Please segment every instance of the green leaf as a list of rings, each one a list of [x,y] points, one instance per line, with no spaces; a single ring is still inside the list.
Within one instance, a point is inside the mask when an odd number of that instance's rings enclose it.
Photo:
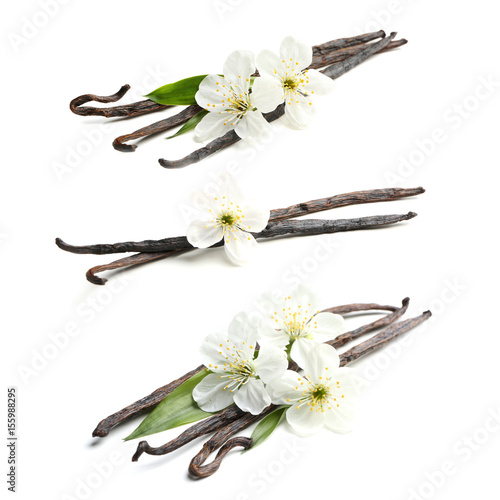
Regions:
[[[198,76],[190,77],[176,82],[165,85],[144,96],[153,101],[159,104],[166,105],[191,105],[196,104],[195,95],[198,90],[200,84],[207,75],[200,75]]]
[[[208,112],[207,110],[201,110],[201,111],[192,117],[174,134],[168,137],[166,137],[166,139],[170,139],[176,137],[185,133],[195,128],[196,126]]]
[[[163,399],[158,405],[129,436],[125,438],[125,441],[149,435],[201,420],[214,414],[202,411],[192,397],[192,392],[195,386],[206,376],[211,372],[204,370],[192,376]]]
[[[252,447],[244,451],[245,452],[250,450],[261,444],[268,438],[281,422],[285,416],[286,411],[290,406],[282,406],[271,413],[262,419],[255,428],[251,436],[253,443]]]

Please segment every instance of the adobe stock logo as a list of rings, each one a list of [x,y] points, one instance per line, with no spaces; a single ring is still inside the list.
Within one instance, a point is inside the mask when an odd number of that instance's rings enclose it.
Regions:
[[[243,0],[214,0],[212,5],[218,16],[221,21],[224,20],[227,13],[232,13],[239,6],[243,3]]]
[[[423,137],[415,139],[413,148],[405,154],[398,157],[396,169],[385,171],[384,176],[387,183],[391,187],[399,185],[405,179],[409,178],[430,159],[443,144],[447,142],[454,133],[464,126],[484,104],[496,94],[500,86],[500,82],[493,74],[486,77],[482,76],[477,77],[478,82],[475,86],[474,90],[448,108],[442,113],[441,124],[430,131]]]
[[[63,493],[60,497],[61,500],[88,500],[93,494],[98,489],[109,480],[120,466],[126,463],[124,457],[117,451],[113,451],[103,460],[99,462],[95,461],[91,463],[91,470],[74,480],[75,485],[71,494],[67,493]]]
[[[69,3],[70,0],[40,0],[38,3],[39,9],[30,16],[28,17],[25,16],[21,18],[21,25],[18,33],[10,32],[7,37],[13,50],[16,54],[33,39],[50,23],[51,19],[55,18],[59,12],[61,7]]]
[[[431,498],[442,488],[443,488],[450,478],[460,472],[464,465],[472,459],[475,455],[481,451],[494,436],[499,434],[500,428],[500,405],[496,409],[492,408],[489,409],[486,416],[481,425],[477,426],[472,432],[464,434],[456,441],[452,447],[452,456],[441,462],[435,470],[424,472],[425,479],[418,487],[409,489],[409,493],[408,500],[426,500]]]

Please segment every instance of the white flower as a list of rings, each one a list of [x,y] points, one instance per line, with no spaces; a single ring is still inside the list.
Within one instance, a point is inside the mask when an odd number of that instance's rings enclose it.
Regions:
[[[190,244],[198,248],[207,248],[224,239],[224,247],[227,255],[232,262],[237,265],[244,265],[248,263],[250,255],[257,245],[255,238],[251,233],[260,232],[266,227],[270,216],[270,211],[264,208],[259,200],[249,200],[242,194],[235,182],[231,180],[224,185],[218,183],[215,188],[215,193],[212,197],[206,196],[198,197],[201,211],[200,218],[191,222],[187,229],[187,238]]]
[[[304,286],[296,286],[289,295],[280,300],[265,294],[258,303],[268,316],[263,326],[263,342],[282,348],[290,349],[290,356],[300,367],[304,367],[305,362],[308,352],[318,343],[323,343],[333,339],[343,331],[344,321],[343,316],[326,312],[319,312],[318,300],[314,294]]]
[[[270,383],[267,388],[273,403],[281,405],[291,405],[286,412],[286,419],[297,433],[304,436],[312,434],[324,427],[336,432],[343,433],[351,430],[355,407],[354,400],[359,390],[359,386],[351,368],[339,368],[339,356],[334,348],[326,344],[319,344],[309,352],[305,365],[305,374],[301,375],[288,369],[282,378]]]
[[[280,49],[280,57],[268,50],[262,51],[257,57],[257,67],[261,77],[255,79],[252,89],[252,101],[257,108],[264,113],[272,111],[281,103],[285,102],[285,113],[291,126],[298,128],[303,128],[308,125],[314,111],[313,96],[325,94],[333,88],[333,80],[314,69],[305,69],[312,63],[312,47],[301,42],[292,37],[287,37],[282,41]]]
[[[206,77],[201,83],[195,97],[198,105],[209,112],[196,127],[195,134],[197,140],[202,141],[214,139],[223,135],[227,132],[234,129],[237,135],[248,142],[260,142],[271,131],[271,127],[260,111],[253,106],[250,91],[251,76],[255,71],[255,65],[253,53],[246,51],[235,51],[228,56],[223,68],[223,76],[213,74]]]
[[[264,385],[282,376],[288,366],[287,357],[285,352],[273,346],[262,347],[255,359],[255,352],[258,330],[251,325],[246,314],[242,313],[231,322],[227,334],[212,334],[206,338],[201,348],[202,356],[202,361],[209,370],[213,372],[205,377],[193,390],[193,397],[203,411],[213,412],[221,410],[234,402],[241,410],[257,415],[272,403]]]

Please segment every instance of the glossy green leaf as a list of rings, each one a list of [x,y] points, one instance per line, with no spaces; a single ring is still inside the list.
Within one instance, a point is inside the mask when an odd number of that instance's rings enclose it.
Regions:
[[[200,75],[198,76],[190,77],[176,82],[165,85],[157,89],[145,96],[149,99],[159,104],[166,105],[191,105],[196,104],[195,95],[198,90],[200,84],[207,75]]]
[[[201,110],[201,111],[191,118],[174,134],[168,137],[166,137],[166,139],[170,139],[176,137],[185,133],[195,128],[196,126],[208,112],[207,110]]]
[[[201,420],[214,414],[202,411],[192,397],[192,392],[195,386],[206,376],[211,372],[204,370],[192,376],[163,399],[158,405],[129,436],[125,438],[126,441],[150,435],[156,433]]]
[[[252,447],[244,451],[248,451],[252,449],[261,444],[268,438],[281,422],[284,419],[286,411],[289,407],[287,406],[282,406],[271,413],[262,419],[255,428],[251,436],[253,443]]]

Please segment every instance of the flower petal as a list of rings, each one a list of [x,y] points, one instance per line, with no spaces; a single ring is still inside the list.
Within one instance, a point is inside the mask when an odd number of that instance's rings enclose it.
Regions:
[[[285,108],[285,115],[290,126],[297,129],[305,129],[310,123],[315,111],[314,105],[309,96],[304,96],[296,93],[290,97],[287,96]]]
[[[313,340],[303,337],[299,337],[293,342],[292,347],[290,351],[290,355],[291,359],[297,363],[299,367],[304,368],[306,364],[309,352],[317,345]]]
[[[335,84],[333,80],[327,76],[320,72],[312,69],[305,71],[308,82],[305,87],[305,90],[309,95],[312,91],[314,95],[323,95],[327,94],[331,92],[335,86]]]
[[[312,46],[306,44],[289,35],[282,42],[280,48],[280,55],[282,60],[282,64],[286,64],[291,71],[292,67],[297,72],[301,71],[310,65],[312,61]]]
[[[224,389],[227,384],[227,378],[219,378],[219,375],[215,374],[209,374],[195,387],[192,394],[194,399],[202,410],[209,412],[215,412],[223,409],[232,404],[234,393],[231,393],[228,389],[224,390]]]
[[[239,120],[235,127],[236,134],[242,139],[251,144],[261,143],[266,137],[269,137],[273,134],[271,126],[265,119],[260,111],[249,111],[244,114],[243,118]]]
[[[332,409],[325,412],[326,419],[325,424],[330,430],[341,433],[349,432],[352,428],[356,409],[356,398],[360,391],[360,385],[355,371],[349,368],[340,368],[332,373],[332,382],[340,381],[337,391],[335,390],[333,396],[329,402]]]
[[[210,112],[202,118],[202,119],[195,128],[195,139],[200,142],[214,139],[222,136],[234,128],[229,121],[226,121],[228,116],[224,111],[220,114],[217,112]]]
[[[294,404],[286,412],[286,419],[296,433],[302,436],[308,436],[313,434],[320,430],[325,425],[325,413],[312,408],[309,405],[305,404],[299,406]]]
[[[251,104],[264,114],[272,111],[280,104],[284,101],[284,91],[281,82],[276,78],[265,76],[256,78],[252,87]]]
[[[265,76],[280,79],[284,74],[283,63],[279,56],[273,52],[269,50],[265,49],[258,54],[256,58],[256,65],[260,75],[263,77]],[[261,78],[256,78],[254,85],[259,80]],[[254,88],[252,88],[252,93],[254,92]]]
[[[283,376],[267,384],[266,388],[272,400],[273,404],[281,405],[282,404],[290,404],[300,399],[303,393],[301,383],[303,382],[303,378],[296,372],[291,370],[286,370],[283,375]]]
[[[271,324],[266,322],[262,327],[262,337],[260,343],[268,345],[272,345],[281,349],[284,349],[288,344],[290,339],[288,334],[282,330],[278,330]]]
[[[253,359],[253,355],[256,343],[260,335],[261,321],[260,317],[255,316],[251,317],[245,312],[241,312],[234,317],[228,327],[228,336],[234,341],[238,340],[249,349],[251,349],[251,357],[249,352],[244,356]]]
[[[225,79],[229,81],[233,88],[240,87],[243,92],[247,92],[250,84],[250,75],[254,73],[256,68],[254,55],[252,52],[244,50],[238,50],[231,53],[224,64],[223,71]]]
[[[254,363],[256,373],[264,383],[268,383],[282,376],[287,369],[288,363],[286,352],[283,350],[271,345],[263,345],[260,349],[259,354]]]
[[[325,410],[324,414],[325,416],[325,426],[330,430],[334,432],[341,433],[346,433],[351,431],[353,427],[354,417],[354,411],[346,412],[336,412],[334,408],[331,410]]]
[[[271,399],[264,386],[263,382],[254,378],[250,378],[234,393],[234,403],[242,410],[248,412],[254,415],[258,415],[267,407],[271,404]]]
[[[319,313],[319,304],[320,302],[318,296],[310,289],[302,284],[300,284],[293,287],[289,295],[291,297],[289,300],[297,310],[300,310],[303,316],[312,317],[314,314]]]
[[[223,235],[222,229],[214,224],[213,222],[200,220],[196,220],[191,222],[187,229],[186,235],[189,243],[197,248],[207,248],[213,245],[222,239]]]
[[[206,77],[200,84],[198,91],[195,95],[195,99],[198,105],[203,108],[210,111],[224,111],[226,107],[222,107],[222,100],[225,96],[223,95],[224,91],[223,89],[229,87],[229,82],[219,75],[211,74]],[[223,87],[224,84],[227,87]]]
[[[263,206],[259,200],[252,200],[240,204],[242,211],[244,217],[240,226],[245,231],[254,232],[260,232],[267,226],[270,216],[270,210]]]
[[[342,333],[344,326],[344,319],[341,315],[324,312],[320,312],[311,319],[308,324],[308,331],[316,343],[322,343],[331,340],[341,333]]]
[[[258,245],[256,240],[250,233],[246,233],[240,230],[237,230],[224,238],[225,243],[224,246],[226,254],[232,263],[239,266],[247,265],[250,260]]]
[[[223,349],[229,339],[227,334],[217,333],[212,333],[205,338],[200,348],[201,362],[213,372],[223,373],[227,355]]]
[[[330,377],[333,371],[339,367],[339,356],[335,348],[327,344],[316,344],[309,352],[304,363],[304,369],[307,376],[311,382],[316,383],[319,381],[319,377]]]

